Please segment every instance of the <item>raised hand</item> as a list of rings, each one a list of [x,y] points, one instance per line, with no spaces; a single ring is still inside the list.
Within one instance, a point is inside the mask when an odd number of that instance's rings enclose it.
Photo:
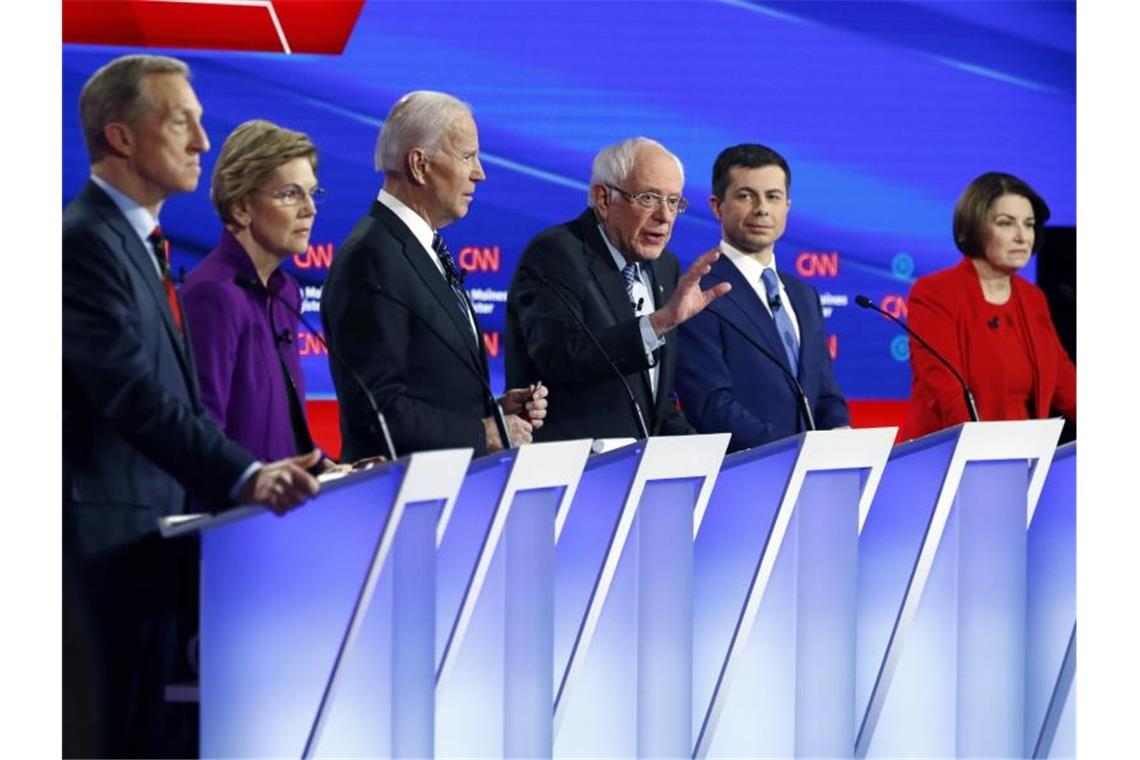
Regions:
[[[680,278],[676,288],[666,304],[650,315],[650,323],[658,337],[663,335],[699,313],[714,300],[731,291],[731,283],[722,282],[707,290],[700,290],[700,278],[711,271],[711,267],[721,254],[719,248],[715,248],[701,255]]]

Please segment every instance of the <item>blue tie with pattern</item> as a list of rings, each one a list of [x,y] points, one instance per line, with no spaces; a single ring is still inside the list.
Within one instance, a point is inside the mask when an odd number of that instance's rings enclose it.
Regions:
[[[633,296],[633,286],[638,276],[638,269],[636,263],[628,263],[621,271],[622,278],[624,283],[625,289],[630,299],[631,303],[634,303]]]
[[[768,302],[785,350],[791,372],[794,376],[798,374],[799,343],[788,312],[782,305],[776,273],[773,269],[765,268],[762,273],[762,279],[767,295]]]
[[[439,234],[435,232],[432,243],[432,247],[442,267],[445,278],[457,301],[462,313],[469,314],[467,302],[463,287],[464,278],[457,267],[443,239]]]

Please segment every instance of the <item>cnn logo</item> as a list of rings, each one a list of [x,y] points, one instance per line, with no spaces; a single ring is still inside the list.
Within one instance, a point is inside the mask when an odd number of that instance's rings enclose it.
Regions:
[[[907,304],[904,296],[895,294],[890,294],[883,297],[880,302],[880,308],[897,319],[905,319],[907,316]]]
[[[467,271],[478,272],[499,272],[501,264],[501,252],[499,246],[464,246],[458,253],[457,260],[460,267]]]
[[[839,270],[839,252],[820,252],[804,251],[799,254],[795,261],[795,267],[798,274],[806,278],[819,277],[837,277]]]

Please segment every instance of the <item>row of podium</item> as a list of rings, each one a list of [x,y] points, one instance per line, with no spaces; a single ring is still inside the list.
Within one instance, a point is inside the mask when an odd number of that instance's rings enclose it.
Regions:
[[[169,534],[201,532],[201,752],[203,757],[523,757],[1006,758],[1075,756],[1075,444],[1057,449],[1060,420],[967,424],[896,447],[894,428],[814,432],[725,457],[728,435],[648,439],[592,455],[590,441],[537,444],[472,461],[469,449],[423,453],[327,483],[318,498],[283,518],[250,508],[167,527]]]

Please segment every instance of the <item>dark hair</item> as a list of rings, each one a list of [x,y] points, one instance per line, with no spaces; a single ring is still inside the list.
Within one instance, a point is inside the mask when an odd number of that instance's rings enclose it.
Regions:
[[[785,159],[773,149],[757,144],[741,144],[724,149],[718,156],[714,163],[712,177],[712,193],[719,199],[723,200],[730,182],[729,169],[739,166],[753,169],[772,165],[780,167],[785,175],[785,191],[790,193],[791,177],[790,167]]]
[[[1031,204],[1034,215],[1034,243],[1032,249],[1036,253],[1043,241],[1043,227],[1050,217],[1050,210],[1045,201],[1024,181],[1012,175],[998,172],[987,172],[973,180],[958,199],[953,214],[953,233],[956,246],[966,256],[976,258],[982,256],[985,250],[984,231],[989,211],[994,202],[1004,195],[1014,195],[1026,198]]]

